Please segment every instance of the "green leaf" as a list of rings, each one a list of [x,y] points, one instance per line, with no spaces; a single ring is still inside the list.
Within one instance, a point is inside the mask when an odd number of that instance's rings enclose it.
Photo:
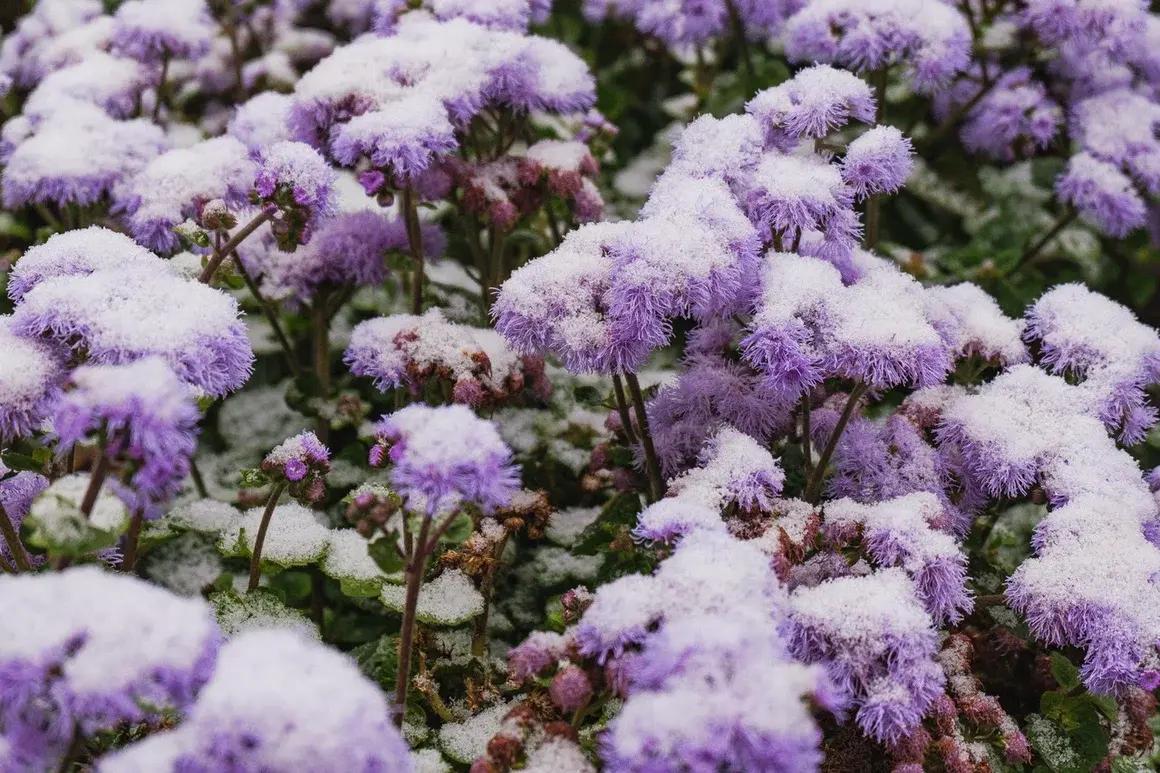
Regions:
[[[1066,691],[1071,691],[1081,686],[1078,668],[1062,654],[1054,651],[1051,655],[1051,673],[1061,688]]]
[[[384,538],[368,543],[368,553],[382,571],[387,574],[394,574],[403,570],[405,563],[404,557],[400,556],[396,548],[398,538],[393,533]]]
[[[594,555],[606,548],[611,541],[619,534],[622,526],[633,527],[642,508],[640,496],[634,492],[621,492],[615,496],[604,506],[599,517],[581,533],[573,548],[573,552],[579,555]]]
[[[363,673],[387,689],[393,689],[395,682],[398,665],[398,659],[399,637],[393,634],[383,636],[376,640],[356,647],[350,653],[355,659]]]

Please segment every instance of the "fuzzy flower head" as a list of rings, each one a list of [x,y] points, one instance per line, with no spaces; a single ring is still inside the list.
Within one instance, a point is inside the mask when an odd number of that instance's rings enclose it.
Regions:
[[[117,57],[102,51],[92,51],[81,60],[48,74],[30,95],[23,108],[24,114],[37,119],[59,118],[79,106],[95,107],[111,118],[126,119],[138,114],[138,105],[144,92],[153,83],[150,69],[131,59]]]
[[[853,249],[860,237],[861,225],[853,209],[854,192],[842,178],[841,169],[814,156],[784,155],[771,153],[764,156],[754,171],[744,198],[747,213],[767,243],[781,244],[787,250],[807,232],[819,232],[833,251],[845,253]]]
[[[63,364],[51,347],[37,341],[19,336],[12,330],[11,317],[0,315],[0,348],[5,354],[0,360],[0,443],[7,443],[35,432],[48,414],[57,397],[64,374]]]
[[[239,635],[223,647],[215,670],[183,722],[175,730],[155,735],[107,758],[101,768],[111,773],[142,773],[160,770],[177,770],[198,773],[226,770],[331,770],[409,773],[412,769],[408,748],[392,722],[390,708],[381,690],[361,674],[354,662],[345,655],[290,630],[256,630]]]
[[[1151,194],[1160,193],[1160,142],[1155,135],[1160,123],[1160,105],[1150,98],[1127,89],[1118,89],[1105,92],[1080,101],[1071,108],[1070,126],[1073,137],[1084,151],[1099,159],[1123,169]]]
[[[333,214],[336,203],[335,186],[336,174],[314,148],[304,143],[285,141],[276,143],[260,152],[254,183],[255,191],[260,202],[277,206],[284,215],[270,227],[280,246],[289,250],[295,244],[308,242],[317,218]]]
[[[1,182],[4,206],[13,209],[29,204],[52,204],[62,208],[71,204],[89,206],[112,196],[115,190],[165,149],[168,143],[161,128],[143,119],[120,121],[109,118],[95,108],[83,108],[70,114],[68,120],[49,120],[5,152],[6,164]]]
[[[9,298],[18,305],[30,290],[45,280],[60,276],[81,276],[108,269],[134,268],[143,272],[165,272],[169,265],[125,235],[100,226],[91,226],[86,228],[66,231],[55,234],[42,244],[29,248],[19,259],[8,276],[7,290]]]
[[[1056,136],[1063,122],[1063,112],[1059,106],[1047,93],[1046,87],[1039,81],[1034,79],[1029,68],[1019,67],[1003,73],[992,88],[966,115],[960,134],[966,148],[972,152],[1003,161],[1012,161],[1046,148]],[[936,95],[936,111],[949,115],[953,105],[963,105],[976,94],[981,87],[970,79],[969,88],[960,95],[958,90],[953,88],[947,92],[951,99],[939,100]]]
[[[913,149],[910,141],[896,127],[879,125],[863,134],[849,144],[841,163],[842,178],[859,199],[880,194],[897,192],[905,182],[913,167]]]
[[[927,314],[932,324],[951,348],[956,358],[977,357],[989,363],[1000,365],[1011,365],[1027,361],[1030,357],[1022,340],[1024,321],[1005,316],[995,299],[974,283],[961,283],[951,286],[935,286],[925,288]]]
[[[853,73],[824,64],[819,64],[799,70],[789,81],[759,92],[746,105],[746,112],[758,121],[770,146],[789,151],[799,140],[806,138],[820,138],[854,120],[870,123],[875,118],[875,100],[870,85]]]
[[[129,575],[108,573],[92,566],[47,574],[0,577],[0,614],[11,628],[0,644],[0,669],[5,687],[0,703],[0,740],[14,769],[39,770],[60,766],[76,731],[84,738],[128,724],[160,722],[169,712],[186,710],[211,673],[221,637],[211,609],[201,598],[181,598]]]
[[[433,407],[415,404],[385,416],[375,425],[375,445],[369,454],[372,466],[391,465],[391,480],[395,488],[406,497],[409,508],[431,516],[469,503],[488,511],[507,505],[519,487],[519,469],[512,461],[512,453],[492,423],[479,418],[470,409],[460,405]]]
[[[114,17],[115,22],[113,44],[118,51],[141,62],[154,63],[172,58],[183,59],[196,59],[209,51],[216,27],[204,0],[127,0],[118,7]]]
[[[932,92],[969,65],[972,38],[967,21],[960,11],[947,4],[922,0],[816,0],[806,4],[787,19],[785,29],[787,55],[794,61],[826,62],[865,72],[895,65],[904,65],[917,91]]]
[[[189,461],[196,447],[197,423],[200,416],[190,387],[180,380],[165,361],[156,357],[147,357],[128,364],[82,366],[71,373],[67,388],[54,410],[53,424],[64,452],[82,442],[103,440],[103,452],[120,478],[119,494],[132,508],[146,510],[146,515],[155,516],[154,506],[162,504],[178,492],[189,471]]]
[[[283,481],[289,484],[292,494],[311,502],[319,501],[324,494],[324,477],[330,469],[330,451],[313,432],[305,431],[288,439],[276,447],[263,459],[259,469],[276,481]]]
[[[706,444],[700,455],[701,465],[670,481],[670,493],[682,502],[699,505],[718,512],[734,504],[742,513],[768,512],[772,507],[773,501],[781,492],[785,476],[778,462],[763,445],[753,438],[731,427],[722,427]]]
[[[19,535],[22,523],[28,514],[34,500],[49,487],[49,480],[39,473],[28,471],[13,472],[0,460],[0,517],[7,517],[15,532]],[[6,540],[0,540],[0,555],[11,565],[18,565]],[[28,556],[32,565],[39,565],[44,559],[40,556]]]
[[[115,192],[116,204],[133,236],[139,242],[157,251],[171,252],[180,244],[173,228],[188,219],[197,216],[205,203],[219,199],[234,207],[244,204],[255,181],[257,168],[245,145],[233,137],[225,136],[203,141],[190,147],[171,150],[152,160],[144,169]]]
[[[183,380],[210,395],[220,396],[240,388],[249,377],[254,356],[243,324],[238,319],[237,302],[225,293],[165,272],[145,272],[131,266],[99,271],[89,275],[59,276],[41,282],[24,295],[11,320],[12,330],[18,334],[52,341],[94,364],[120,364],[152,355],[162,356]]]
[[[944,687],[944,675],[936,661],[939,639],[930,617],[917,599],[915,586],[901,569],[889,569],[870,575],[831,579],[811,588],[799,588],[792,594],[788,634],[791,651],[805,662],[824,664],[835,684],[856,709],[856,723],[870,738],[887,743],[898,742],[916,729]]]
[[[1056,193],[1062,201],[1073,206],[1089,221],[1109,236],[1121,238],[1144,225],[1146,214],[1145,203],[1129,178],[1114,165],[1086,153],[1080,153],[1071,157],[1063,173],[1056,181]]]
[[[1064,284],[1042,295],[1028,310],[1026,337],[1029,342],[1038,345],[1040,360],[1051,372],[1085,379],[1084,385],[1095,393],[1100,415],[1110,429],[1118,429],[1125,443],[1139,442],[1156,420],[1156,410],[1149,405],[1143,389],[1160,381],[1160,337],[1154,329],[1139,322],[1131,310],[1079,284]]]
[[[526,388],[544,398],[550,390],[540,358],[519,355],[509,348],[502,336],[488,328],[476,328],[447,321],[438,309],[430,309],[421,316],[397,315],[369,320],[355,327],[344,359],[354,374],[374,378],[376,387],[382,390],[404,387],[416,395],[433,379],[451,383],[451,400],[477,407],[486,404],[494,404],[519,396]]]
[[[288,123],[292,100],[289,95],[271,91],[259,93],[237,107],[227,127],[227,133],[241,141],[253,152],[258,152],[265,148],[292,138]]]

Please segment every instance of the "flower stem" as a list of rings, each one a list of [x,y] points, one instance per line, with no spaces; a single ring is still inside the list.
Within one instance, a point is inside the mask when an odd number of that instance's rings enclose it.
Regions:
[[[472,655],[476,657],[483,657],[487,655],[489,642],[488,627],[491,599],[501,559],[510,534],[505,530],[504,534],[493,549],[492,556],[493,562],[483,580],[480,590],[484,600],[483,611],[474,619],[471,649]]]
[[[813,468],[811,444],[811,408],[808,394],[803,396],[801,404],[802,420],[802,435],[801,442],[805,479],[808,480],[812,477],[813,472]]]
[[[152,113],[152,120],[155,124],[158,122],[162,105],[168,99],[168,74],[170,62],[170,57],[166,54],[162,55],[160,76],[155,97],[155,102]]]
[[[104,481],[110,471],[110,464],[107,454],[102,451],[98,457],[95,466],[90,474],[90,480],[79,509],[87,521],[91,515]]]
[[[804,499],[812,504],[816,504],[818,500],[828,464],[835,450],[840,437],[853,414],[858,401],[867,390],[866,386],[858,383],[851,391],[841,415],[831,434],[823,451],[804,494]]]
[[[627,372],[623,374],[631,396],[636,414],[641,442],[646,462],[646,469],[649,481],[650,502],[658,501],[663,495],[665,488],[657,455],[651,434],[644,400],[636,374],[631,372]]]
[[[1,503],[0,505],[0,532],[7,544],[16,566],[21,571],[27,572],[31,570],[31,561],[9,516]]]
[[[288,366],[295,377],[301,375],[301,367],[293,347],[281,324],[277,310],[271,302],[263,296],[258,285],[235,254],[234,263],[252,295],[258,303],[271,327],[284,353]]]
[[[204,499],[209,497],[208,491],[204,479],[198,466],[195,460],[191,456],[190,461],[190,475],[193,481],[195,489],[199,497]]]
[[[406,567],[406,595],[400,634],[399,653],[396,678],[395,701],[397,713],[394,719],[397,727],[401,727],[406,710],[406,703],[410,680],[410,672],[415,630],[415,619],[419,594],[427,564],[428,554],[423,548],[427,544],[431,521],[431,517],[425,517],[420,528],[415,547],[410,553]]]
[[[420,224],[418,216],[417,198],[413,189],[408,185],[402,189],[401,202],[407,236],[412,257],[414,261],[414,269],[412,285],[412,313],[419,316],[422,312],[423,300],[424,266],[424,254]]]
[[[268,497],[256,537],[252,552],[247,593],[252,592],[258,588],[261,572],[261,554],[268,527],[280,496],[285,486],[282,482],[275,484]]]
[[[204,284],[209,284],[220,266],[235,251],[238,246],[265,222],[272,218],[275,210],[271,208],[263,208],[257,215],[230,238],[220,249],[216,249],[199,277],[199,281]]]
[[[735,38],[737,42],[745,75],[744,83],[746,98],[753,93],[757,84],[757,76],[743,20],[736,6],[735,0],[726,0],[726,6]]]
[[[1026,248],[1019,260],[1004,274],[1009,275],[1019,270],[1033,260],[1047,245],[1053,239],[1077,217],[1078,212],[1074,208],[1068,207],[1060,216],[1048,231]]]
[[[126,539],[125,548],[121,565],[121,572],[132,573],[135,568],[138,555],[138,549],[140,534],[143,522],[143,511],[139,510],[132,517]]]
[[[619,374],[614,373],[612,377],[614,393],[617,409],[626,437],[629,443],[634,445],[639,442],[634,431],[633,426],[626,399],[622,382]]]

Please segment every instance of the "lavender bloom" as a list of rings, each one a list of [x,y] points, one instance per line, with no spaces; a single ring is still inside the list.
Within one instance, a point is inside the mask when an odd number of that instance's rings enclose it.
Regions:
[[[41,60],[43,54],[55,41],[69,32],[82,27],[103,14],[105,9],[99,0],[46,0],[33,5],[28,13],[17,20],[15,29],[0,41],[0,71],[11,77],[15,85],[25,89],[33,86],[45,73]]]
[[[86,228],[67,231],[55,234],[42,244],[31,247],[20,257],[8,276],[7,290],[9,298],[18,305],[30,290],[45,280],[60,276],[81,276],[108,269],[132,268],[145,272],[161,273],[169,270],[169,265],[125,235],[100,226],[91,226]]]
[[[1087,42],[1101,40],[1113,46],[1125,42],[1123,38],[1142,30],[1148,13],[1148,4],[1142,0],[1127,0],[1123,2],[1093,2],[1089,0],[1028,0],[1019,15],[1019,20],[1034,31],[1047,44],[1059,44],[1070,40]]]
[[[436,18],[444,21],[456,18],[461,18],[491,29],[521,32],[527,29],[532,14],[531,0],[491,0],[491,2],[479,2],[479,0],[426,0],[425,4]]]
[[[700,116],[687,125],[673,145],[672,159],[662,179],[675,175],[693,178],[715,177],[731,184],[743,180],[756,164],[761,153],[763,141],[761,124],[753,116],[732,114],[719,119],[708,115]]]
[[[646,507],[638,516],[638,522],[632,533],[636,539],[669,544],[697,529],[724,531],[726,527],[719,511],[696,502],[678,497],[667,497]]]
[[[806,662],[824,664],[836,686],[856,710],[857,724],[868,736],[884,743],[897,743],[914,731],[943,690],[944,674],[935,660],[940,643],[930,618],[916,598],[916,587],[901,569],[886,569],[871,575],[832,579],[812,588],[799,588],[791,595],[788,631],[791,652]]]
[[[521,392],[526,385],[544,397],[550,388],[542,374],[542,364],[529,357],[520,357],[508,347],[500,335],[489,329],[449,323],[438,309],[430,309],[422,316],[396,315],[368,320],[355,327],[344,360],[354,374],[374,378],[376,388],[385,391],[401,386],[418,395],[430,379],[445,379],[452,384],[452,401],[474,406],[497,402]]]
[[[932,3],[921,0],[813,0],[788,17],[785,28],[786,53],[791,60],[835,63],[858,71],[869,71],[900,64],[905,66],[916,90],[927,93],[934,91],[968,66],[972,39],[966,19],[958,10],[944,3]]]
[[[853,248],[860,237],[861,227],[852,209],[854,198],[853,191],[842,179],[841,171],[817,157],[783,155],[771,153],[764,156],[754,171],[744,198],[746,211],[765,241],[783,245],[787,250],[806,232],[818,231],[824,234],[825,241],[835,249],[847,252]]]
[[[23,521],[28,514],[31,504],[35,498],[49,487],[49,480],[41,474],[29,471],[13,472],[0,461],[0,508],[3,512],[0,517],[7,517],[18,535]],[[15,560],[5,540],[0,540],[0,555],[11,564]],[[30,556],[33,563],[38,564],[44,559],[39,556]],[[0,706],[4,703],[0,696]]]
[[[141,95],[150,84],[151,75],[148,69],[134,60],[119,58],[97,50],[87,55],[83,60],[55,71],[45,77],[30,95],[23,108],[26,115],[47,118],[80,104],[95,106],[113,118],[124,119],[137,115]]]
[[[292,307],[308,305],[324,289],[378,285],[386,278],[385,258],[390,252],[406,249],[407,239],[403,221],[390,218],[377,209],[352,212],[344,212],[320,220],[315,226],[308,243],[290,252],[280,249],[269,229],[261,229],[238,249],[243,263],[258,282],[264,296],[270,299],[283,301]],[[442,253],[445,241],[440,230],[429,224],[421,227],[426,256],[436,256]]]
[[[64,374],[63,365],[50,347],[17,335],[12,328],[12,317],[0,315],[0,348],[5,354],[0,360],[0,444],[33,434],[47,416],[58,395],[60,383]]]
[[[416,404],[383,417],[374,427],[376,444],[371,451],[371,463],[377,467],[390,462],[392,484],[405,496],[411,509],[431,516],[471,503],[487,511],[506,505],[519,486],[519,468],[512,463],[512,453],[492,423],[479,418],[466,407],[458,405],[432,407]]]
[[[124,723],[160,722],[165,712],[186,710],[211,672],[221,638],[211,610],[203,600],[180,598],[131,576],[84,567],[57,573],[0,577],[0,614],[10,628],[0,645],[0,740],[16,769],[35,770],[58,767],[76,731],[85,737],[114,729]]]
[[[565,656],[569,642],[566,637],[558,633],[546,631],[537,631],[530,634],[522,643],[508,651],[508,660],[509,672],[512,679],[521,682],[545,672]]]
[[[72,372],[67,388],[53,411],[53,428],[60,440],[60,452],[65,453],[79,443],[103,440],[104,455],[127,469],[127,475],[115,485],[119,495],[132,509],[143,511],[148,518],[159,515],[158,507],[177,494],[189,472],[189,461],[196,449],[197,424],[201,416],[189,386],[178,379],[163,359],[147,357],[130,364],[82,366]]]
[[[1080,153],[1071,157],[1063,173],[1056,182],[1056,191],[1061,200],[1073,206],[1098,228],[1113,237],[1122,238],[1132,231],[1144,225],[1146,212],[1144,202],[1133,186],[1131,180],[1113,165],[1097,159],[1086,153]]]
[[[5,152],[6,164],[2,180],[4,207],[15,208],[28,204],[53,204],[62,208],[72,204],[86,206],[94,204],[111,195],[122,182],[137,172],[167,147],[167,141],[161,128],[145,120],[115,121],[91,108],[69,113],[68,121],[46,119],[35,132],[17,142]]]
[[[1024,362],[1030,358],[1021,338],[1024,326],[1023,321],[1006,317],[993,297],[972,283],[960,283],[952,286],[934,286],[925,288],[927,317],[957,358],[978,357],[990,363],[1008,365]]]
[[[859,199],[883,193],[894,193],[903,186],[913,167],[913,149],[911,143],[896,127],[879,125],[866,132],[849,144],[841,163],[841,173],[844,181]]]
[[[773,507],[773,501],[781,492],[785,476],[780,466],[767,449],[751,437],[731,427],[724,426],[705,444],[700,455],[700,465],[671,480],[669,492],[683,502],[697,504],[719,512],[733,504],[743,513],[767,512]]]
[[[765,133],[766,141],[774,147],[788,152],[802,138],[820,138],[854,120],[870,123],[875,118],[875,99],[869,84],[852,73],[823,64],[801,69],[788,81],[757,93],[746,105],[746,112],[757,120]]]
[[[626,340],[618,337],[607,314],[611,267],[606,248],[629,226],[621,223],[599,223],[582,226],[570,232],[556,250],[516,270],[501,287],[491,310],[496,328],[516,351],[525,354],[554,353],[571,371],[605,373],[636,370],[648,356],[648,348],[634,335]]]
[[[202,773],[225,770],[331,770],[411,773],[410,751],[391,721],[390,709],[381,690],[364,677],[348,657],[288,630],[266,630],[243,633],[222,648],[216,669],[183,722],[174,730],[153,736],[104,759],[101,768],[105,773],[140,773],[163,770]]]
[[[1119,429],[1123,442],[1131,444],[1139,442],[1157,419],[1155,410],[1148,406],[1144,389],[1160,380],[1160,337],[1154,329],[1140,323],[1129,309],[1078,284],[1066,284],[1054,288],[1039,298],[1027,311],[1027,341],[1038,344],[1041,362],[1050,372],[1082,378],[1098,402],[1098,415],[1111,430]]]
[[[928,319],[921,287],[912,279],[888,264],[867,264],[865,276],[848,287],[842,284],[838,270],[822,260],[783,253],[769,256],[762,280],[762,298],[752,324],[752,332],[742,343],[745,359],[767,375],[769,387],[781,393],[786,400],[794,400],[825,377],[836,376],[857,381],[876,390],[909,383],[921,387],[941,382],[951,367],[950,351]]]
[[[968,112],[959,135],[968,150],[999,160],[1010,161],[1047,147],[1055,137],[1063,120],[1063,113],[1058,104],[1048,96],[1045,86],[1034,78],[1029,68],[1017,67],[1002,74],[990,91]],[[963,80],[964,89],[953,88],[947,92],[949,99],[936,99],[936,113],[944,118],[960,105],[966,103],[983,87],[972,80]]]
[[[227,133],[240,141],[248,147],[252,153],[256,153],[269,146],[292,139],[291,133],[288,123],[293,99],[288,95],[271,91],[257,94],[238,106],[228,124]]]
[[[937,495],[927,492],[915,492],[869,504],[860,504],[846,498],[826,503],[822,530],[835,547],[840,548],[860,537],[862,544],[875,565],[884,568],[895,566],[902,568],[915,584],[915,592],[933,619],[953,625],[972,609],[973,603],[966,589],[966,557],[952,536],[939,529],[950,521],[945,502]]]
[[[154,63],[171,58],[184,59],[195,59],[207,53],[216,32],[215,25],[204,0],[127,0],[116,9],[113,45],[120,52],[141,62]]]
[[[442,22],[421,14],[407,14],[393,27],[388,37],[365,37],[338,49],[297,82],[291,118],[296,137],[324,150],[345,165],[367,158],[373,166],[389,172],[397,185],[413,184],[439,158],[459,148],[455,127],[465,126],[484,108],[569,112],[587,110],[594,101],[594,84],[583,61],[557,41],[483,27],[461,18]]]
[[[229,136],[206,140],[190,147],[171,150],[157,157],[116,192],[117,211],[122,212],[133,236],[137,241],[152,249],[163,252],[172,252],[180,244],[173,228],[199,213],[201,206],[212,200],[221,199],[231,206],[240,206],[245,202],[255,180],[256,167],[245,145]]]
[[[106,269],[87,276],[60,276],[43,281],[26,294],[12,317],[11,329],[20,335],[45,338],[86,357],[91,364],[124,364],[149,355],[162,356],[182,379],[210,395],[221,396],[242,387],[250,373],[254,356],[234,299],[218,290],[165,273],[144,272],[132,268]]]
[[[335,206],[335,189],[336,174],[313,148],[303,142],[277,142],[260,151],[254,185],[257,194],[264,200],[276,203],[280,201],[279,194],[287,193],[294,204],[308,211],[311,219],[333,213]]]
[[[1070,124],[1073,137],[1089,155],[1127,170],[1150,194],[1160,193],[1160,143],[1155,136],[1160,123],[1160,105],[1149,98],[1126,89],[1118,89],[1087,98],[1074,105],[1071,111]]]
[[[284,481],[290,484],[292,492],[309,501],[319,501],[324,493],[324,477],[330,469],[330,451],[313,432],[305,431],[288,439],[273,449],[262,461],[260,469],[276,481]]]

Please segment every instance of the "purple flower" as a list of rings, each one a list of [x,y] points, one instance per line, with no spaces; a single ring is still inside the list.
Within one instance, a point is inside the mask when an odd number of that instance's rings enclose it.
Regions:
[[[144,511],[147,517],[159,516],[157,508],[177,494],[189,472],[189,462],[196,448],[197,424],[201,416],[188,385],[179,380],[163,359],[148,356],[130,364],[81,366],[72,372],[66,389],[53,412],[53,428],[60,440],[60,452],[64,453],[79,443],[95,441],[102,444],[103,454],[119,469],[127,470],[117,489],[121,497],[132,509]]]
[[[259,153],[262,149],[293,138],[288,123],[293,101],[289,95],[271,91],[257,94],[238,106],[227,127],[228,134],[236,138],[246,145],[252,153]]]
[[[388,170],[398,185],[406,185],[428,169],[437,157],[454,151],[458,144],[445,108],[436,100],[419,95],[355,117],[340,127],[335,134],[330,146],[331,151],[340,164],[353,165],[364,156],[373,166]]]
[[[791,60],[826,62],[865,72],[900,64],[905,66],[916,90],[929,94],[969,65],[972,38],[966,19],[958,10],[947,4],[922,0],[814,0],[791,15],[786,21],[785,34],[786,53]]]
[[[752,115],[730,115],[719,119],[705,114],[695,119],[683,129],[679,138],[674,142],[672,160],[664,176],[681,175],[693,178],[717,177],[729,183],[741,180],[756,164],[762,149],[762,126]]]
[[[49,480],[39,473],[28,471],[14,472],[10,470],[0,460],[0,501],[1,517],[7,517],[18,535],[22,524],[28,513],[33,500],[49,486]],[[0,540],[0,555],[10,563],[15,561],[6,540]],[[43,560],[41,556],[31,556],[33,562],[38,563]],[[4,699],[0,697],[0,705]]]
[[[86,738],[122,725],[160,722],[167,714],[187,709],[212,670],[221,637],[211,609],[201,598],[182,599],[132,576],[85,567],[47,574],[0,577],[0,613],[10,628],[0,645],[0,741],[24,769],[49,769],[60,765],[76,731]]]
[[[154,77],[149,68],[134,60],[114,56],[99,50],[89,52],[78,61],[48,74],[29,96],[23,107],[24,114],[34,118],[45,119],[60,115],[82,105],[94,106],[114,119],[125,119],[137,115],[142,94],[152,83]]]
[[[243,325],[239,320],[236,300],[222,292],[163,272],[145,272],[128,267],[98,271],[88,276],[58,276],[41,282],[25,294],[12,317],[11,330],[20,335],[50,340],[95,364],[124,364],[151,355],[162,356],[182,379],[210,395],[221,396],[241,387],[249,377],[254,356]]]
[[[719,511],[695,501],[690,501],[680,497],[667,497],[648,506],[639,514],[637,526],[631,531],[634,537],[641,540],[670,544],[694,530],[703,529],[723,531],[726,527]]]
[[[437,19],[444,20],[461,18],[491,29],[524,32],[529,24],[532,10],[530,0],[494,0],[482,3],[477,0],[427,0],[426,4]]]
[[[1056,136],[1063,121],[1063,113],[1058,104],[1048,96],[1045,86],[1040,81],[1034,80],[1029,68],[1019,67],[1003,73],[992,88],[969,112],[964,121],[960,134],[965,145],[969,150],[1003,161],[1011,161],[1018,157],[1030,155],[1047,147]],[[983,86],[972,80],[963,80],[963,84],[968,87],[960,96],[957,89],[951,89],[952,98],[943,110],[944,114],[973,98]]]
[[[883,193],[894,193],[903,186],[913,167],[913,150],[910,140],[894,127],[880,125],[869,130],[850,143],[841,162],[842,179],[853,191],[859,199]]]
[[[194,59],[207,53],[216,32],[216,27],[204,0],[127,0],[116,9],[113,45],[118,51],[142,62],[155,63],[169,58]]]
[[[167,272],[169,265],[125,235],[100,226],[91,226],[86,228],[67,231],[55,234],[42,244],[29,248],[20,258],[9,274],[7,286],[8,297],[18,305],[27,293],[44,280],[60,276],[80,276],[107,269],[132,268],[145,272]]]
[[[1085,0],[1028,0],[1018,17],[1021,22],[1032,29],[1046,44],[1058,44],[1070,40],[1085,42],[1100,41],[1114,46],[1123,42],[1118,36],[1125,36],[1142,30],[1148,15],[1147,3],[1137,0],[1129,0],[1125,2],[1089,2]]]
[[[458,405],[435,407],[415,404],[385,416],[374,427],[376,444],[371,453],[372,466],[380,466],[390,460],[392,484],[407,498],[409,508],[431,516],[469,503],[488,511],[505,506],[519,487],[519,469],[512,461],[512,453],[492,423],[479,418],[468,408]]]
[[[278,194],[284,191],[289,194],[293,204],[307,210],[312,218],[331,214],[335,207],[335,186],[336,175],[323,158],[310,146],[300,142],[283,141],[274,144],[260,151],[254,182],[256,192],[265,201],[279,203]]]
[[[173,229],[190,217],[195,217],[206,202],[221,198],[230,206],[240,206],[246,202],[255,179],[256,166],[245,145],[232,137],[224,136],[200,142],[190,147],[171,150],[157,157],[116,192],[116,209],[124,214],[125,220],[135,240],[159,252],[172,252],[180,243]]]
[[[1080,153],[1071,157],[1063,173],[1056,182],[1056,192],[1062,201],[1072,205],[1098,228],[1113,237],[1121,238],[1145,224],[1145,203],[1133,186],[1131,180],[1113,165],[1097,159],[1086,153]]]
[[[792,653],[806,662],[824,664],[838,690],[853,705],[858,726],[873,739],[890,744],[909,736],[918,726],[936,698],[944,692],[944,674],[935,660],[939,646],[938,634],[916,596],[916,587],[901,569],[887,569],[865,576],[830,579],[813,588],[799,588],[793,592],[787,632]]]
[[[564,712],[573,712],[586,705],[593,693],[592,683],[583,670],[574,665],[569,665],[558,671],[551,681],[549,688],[549,694],[554,704]]]
[[[1071,108],[1070,124],[1073,137],[1088,154],[1124,169],[1152,195],[1160,193],[1160,143],[1155,136],[1160,123],[1160,104],[1145,96],[1126,89],[1109,91],[1080,101]]]
[[[95,204],[112,195],[115,189],[165,149],[167,141],[161,128],[145,120],[119,121],[111,119],[92,108],[70,113],[68,120],[46,119],[36,131],[18,142],[8,151],[2,183],[4,206],[14,209],[27,204],[53,204],[62,208],[72,204],[84,206]]]
[[[170,769],[184,773],[208,773],[225,770],[281,770],[298,767],[311,770],[373,771],[404,773],[411,770],[410,751],[392,722],[389,704],[380,689],[360,673],[355,663],[347,656],[287,629],[247,631],[223,646],[216,669],[184,720],[175,730],[155,735],[104,759],[101,769],[113,773],[138,773]]]
[[[36,341],[17,335],[13,329],[11,316],[0,316],[0,348],[5,354],[0,360],[0,443],[6,443],[33,434],[47,416],[59,393],[59,386],[64,376],[63,364],[53,349]]]
[[[558,633],[546,631],[536,631],[531,634],[520,644],[508,651],[508,665],[511,678],[518,682],[522,682],[528,679],[539,675],[556,665],[559,660],[565,657],[568,644],[566,637]]]
[[[764,131],[767,141],[774,147],[788,152],[802,138],[820,138],[845,125],[852,119],[868,123],[873,121],[875,116],[875,99],[869,85],[852,73],[823,64],[802,69],[789,80],[777,86],[758,92],[746,105],[746,112],[757,120]]]
[[[325,476],[330,469],[330,451],[312,431],[304,431],[284,441],[267,454],[261,463],[260,469],[275,481],[288,483],[292,494],[306,502],[316,502],[322,499],[325,493]]]
[[[816,157],[783,155],[771,153],[764,156],[755,170],[744,198],[746,211],[765,241],[779,243],[787,250],[807,231],[823,232],[826,241],[838,248],[848,251],[854,247],[860,237],[861,227],[852,209],[854,197],[852,189],[843,182],[840,170]]]

